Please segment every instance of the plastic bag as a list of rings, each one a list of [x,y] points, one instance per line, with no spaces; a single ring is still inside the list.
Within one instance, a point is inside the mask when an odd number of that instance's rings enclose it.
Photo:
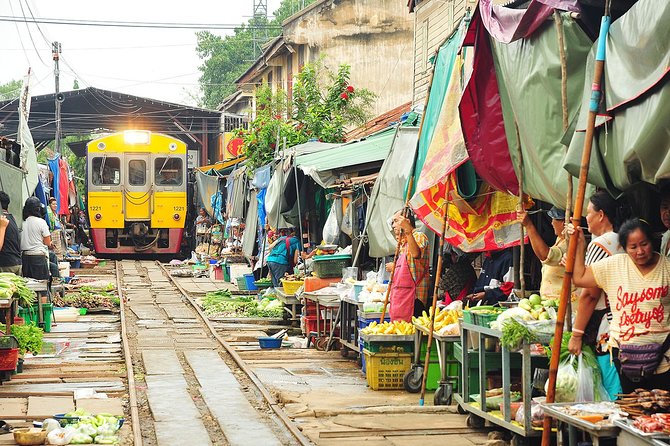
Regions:
[[[72,428],[68,428],[60,429],[61,428],[50,431],[47,435],[48,444],[55,445],[65,445],[69,444],[73,437],[75,432]]]
[[[574,364],[575,355],[569,355],[558,367],[555,391],[555,402],[575,402],[579,383],[579,377],[575,369]]]
[[[339,202],[335,201],[332,205],[328,216],[323,229],[323,238],[326,244],[337,244],[339,238],[340,228],[337,219],[336,204]]]
[[[342,221],[340,227],[341,231],[350,237],[353,235],[353,226],[351,213],[351,209],[352,203],[349,203],[343,215]]]
[[[575,399],[576,402],[592,402],[595,400],[594,395],[594,370],[588,367],[584,363],[583,356],[581,353],[578,358],[578,365],[577,370],[578,382]]]

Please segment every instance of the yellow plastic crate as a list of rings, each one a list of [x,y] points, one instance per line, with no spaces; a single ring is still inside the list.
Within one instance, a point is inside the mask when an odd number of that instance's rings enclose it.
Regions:
[[[290,295],[291,295],[295,294],[298,289],[304,284],[304,281],[300,280],[301,281],[292,281],[281,279],[282,284],[283,288],[285,294]]]
[[[410,370],[412,362],[412,353],[373,353],[365,348],[366,377],[369,387],[373,390],[396,390],[404,388],[403,381],[405,374]]]

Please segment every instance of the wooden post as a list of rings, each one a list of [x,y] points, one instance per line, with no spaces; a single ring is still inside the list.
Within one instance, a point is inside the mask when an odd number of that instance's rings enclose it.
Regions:
[[[432,305],[430,313],[430,320],[426,351],[425,355],[423,372],[421,390],[419,405],[423,407],[426,388],[426,383],[430,359],[430,354],[433,338],[434,322],[435,318],[439,284],[441,278],[443,258],[444,240],[447,226],[448,214],[448,190],[447,190],[442,208],[444,215],[438,254],[437,270],[434,284]]]
[[[606,41],[611,19],[610,15],[610,0],[606,0],[604,14],[602,18],[593,76],[591,97],[583,152],[581,162],[578,186],[573,215],[573,221],[578,225],[582,216],[582,211],[595,129],[595,121],[601,97],[601,81],[604,70],[604,66],[606,47]],[[553,342],[546,402],[553,403],[555,399],[555,388],[562,341],[564,322],[571,285],[578,242],[578,233],[574,232],[571,236],[566,260],[566,269],[563,281]],[[545,414],[542,438],[542,446],[550,446],[551,440],[551,418]]]

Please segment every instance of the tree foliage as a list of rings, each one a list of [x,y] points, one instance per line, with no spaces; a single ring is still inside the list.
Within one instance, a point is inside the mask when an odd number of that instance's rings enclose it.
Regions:
[[[222,37],[205,30],[197,33],[197,54],[203,62],[199,69],[202,74],[199,80],[201,92],[200,105],[210,108],[217,108],[225,98],[236,91],[235,81],[250,67],[254,60],[254,33],[250,26],[262,27],[256,31],[256,39],[262,38],[261,43],[265,43],[281,33],[281,24],[284,20],[300,10],[303,5],[307,6],[315,0],[283,0],[271,20],[252,18],[245,24],[235,29],[233,34]]]
[[[0,86],[0,100],[6,100],[18,98],[20,95],[22,85],[22,81],[18,80],[13,80],[1,85]]]
[[[288,98],[285,92],[280,90],[274,95],[270,86],[264,85],[256,91],[257,110],[256,117],[250,124],[248,129],[238,129],[236,134],[243,139],[242,149],[247,157],[247,166],[250,171],[272,161],[278,143],[282,145],[285,137],[287,147],[307,142],[312,139],[329,143],[345,142],[345,129],[352,125],[361,125],[368,120],[375,95],[367,89],[350,86],[350,66],[342,64],[335,74],[324,67],[322,59],[314,63],[305,65],[296,78],[292,98]]]

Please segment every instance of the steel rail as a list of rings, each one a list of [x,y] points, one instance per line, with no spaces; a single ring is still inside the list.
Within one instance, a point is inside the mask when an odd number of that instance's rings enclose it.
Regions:
[[[121,335],[128,383],[129,403],[131,422],[134,440],[133,441],[134,446],[142,446],[143,442],[141,430],[134,374],[131,355],[127,337],[127,330],[125,318],[125,299],[121,285],[122,280],[121,275],[121,261],[115,261],[116,286],[119,297],[120,303]]]
[[[196,302],[191,298],[183,287],[171,276],[166,268],[158,260],[156,263],[166,275],[170,281],[182,294],[198,314],[214,337],[219,343],[233,359],[240,368],[254,384],[268,404],[301,446],[312,446],[313,444],[295,425],[279,405],[276,400],[236,351],[233,347],[218,334],[207,316]]]

